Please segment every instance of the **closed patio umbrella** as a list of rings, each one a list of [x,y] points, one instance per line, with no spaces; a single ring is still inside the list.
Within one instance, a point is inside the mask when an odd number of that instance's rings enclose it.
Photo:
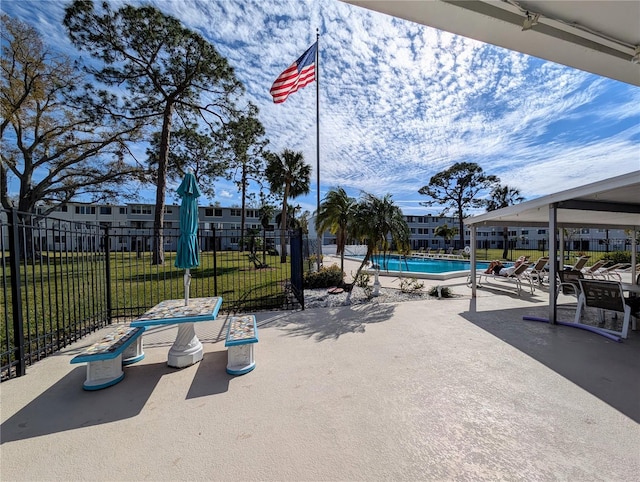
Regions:
[[[180,233],[177,245],[177,253],[175,263],[175,267],[185,269],[184,281],[185,293],[185,306],[188,305],[190,281],[191,281],[190,269],[199,265],[199,252],[197,236],[198,228],[198,204],[197,199],[201,194],[194,175],[192,172],[188,172],[177,190],[177,194],[181,197],[181,203],[179,217],[180,229]]]

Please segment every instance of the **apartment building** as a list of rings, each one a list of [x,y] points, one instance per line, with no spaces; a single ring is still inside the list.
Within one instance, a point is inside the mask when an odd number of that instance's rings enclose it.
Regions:
[[[107,205],[72,202],[58,208],[47,217],[36,221],[43,227],[42,234],[37,236],[41,249],[102,249],[104,243],[102,230],[96,231],[95,226],[109,227],[109,249],[113,251],[146,251],[151,249],[155,205],[135,203],[124,205]],[[234,250],[239,248],[241,221],[241,209],[237,207],[199,206],[201,248],[206,251],[214,248],[221,250]],[[441,225],[458,228],[457,218],[426,215],[404,215],[410,229],[411,249],[438,249],[450,246],[460,249],[458,235],[448,244],[443,237],[434,235],[436,230]],[[623,230],[586,229],[570,230],[565,233],[565,241],[567,248],[575,251],[604,250],[612,251],[629,249],[629,238]],[[507,237],[508,249],[537,249],[543,251],[548,250],[548,228],[519,228],[509,228]],[[164,218],[165,250],[171,251],[175,250],[179,229],[179,205],[166,205]],[[477,231],[477,249],[504,249],[503,227],[488,227]],[[251,208],[246,210],[245,227],[263,231],[259,218],[259,209]],[[274,217],[267,229],[276,246],[278,233]],[[323,234],[323,244],[335,244],[335,237],[328,232]],[[465,230],[465,238],[467,245],[470,240],[470,231]],[[224,236],[213,236],[214,229],[218,232],[224,231]],[[73,232],[73,239],[66,239],[68,232]],[[42,214],[45,210],[39,207],[36,214]],[[57,229],[44,229],[53,226]],[[5,219],[0,215],[3,224]]]
[[[125,205],[103,205],[71,202],[58,208],[45,218],[35,219],[36,227],[42,227],[42,236],[36,234],[41,249],[55,250],[62,249],[103,249],[103,228],[98,232],[95,227],[109,228],[109,250],[114,251],[147,251],[151,249],[152,235],[155,213],[155,205],[134,203]],[[241,222],[241,209],[234,207],[199,206],[199,230],[202,249],[207,251],[215,248],[221,250],[235,250],[239,249]],[[176,205],[166,205],[164,216],[164,250],[175,251],[179,230],[179,215],[180,207]],[[245,210],[245,227],[262,231],[258,209],[250,208]],[[275,217],[266,229],[270,232],[275,232]],[[41,214],[46,210],[41,207],[36,210],[36,214]],[[225,234],[214,237],[213,230]],[[72,239],[66,239],[72,231]]]

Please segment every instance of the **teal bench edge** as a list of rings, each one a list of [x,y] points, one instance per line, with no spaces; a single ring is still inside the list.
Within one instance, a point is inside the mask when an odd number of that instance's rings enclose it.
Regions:
[[[228,374],[233,375],[242,375],[247,373],[251,371],[255,368],[256,364],[255,361],[254,362],[247,366],[247,367],[240,370],[235,370],[227,367],[227,369],[226,370]]]
[[[225,343],[225,347],[256,343],[259,342],[257,325],[256,320],[254,315],[242,315],[245,316],[251,316],[253,319],[253,324],[254,336],[250,338],[245,338],[238,340],[230,340],[229,338],[231,333],[232,321],[234,318],[238,318],[237,316],[231,317],[229,321]]]
[[[226,372],[231,375],[243,375],[255,369],[256,364],[254,356],[254,352],[253,345],[258,342],[258,330],[255,315],[242,315],[238,316],[234,316],[229,319],[225,344],[228,349],[228,363],[226,368]],[[234,340],[230,339],[232,327],[234,320],[242,317],[250,317],[252,321],[253,336]]]
[[[70,360],[72,364],[111,359],[116,357],[121,354],[139,337],[144,333],[145,329],[144,327],[132,327],[134,333],[115,341],[114,345],[119,345],[115,347],[113,346],[106,350],[99,353],[91,354],[85,354],[81,353],[77,355]],[[143,354],[133,359],[138,362],[144,358],[144,354]],[[127,364],[136,363],[133,361],[128,361]]]
[[[121,373],[111,378],[105,378],[104,383],[93,383],[91,376],[91,370],[92,364],[106,363],[119,357],[135,342],[144,334],[145,327],[129,327],[130,332],[121,338],[114,340],[112,344],[99,352],[95,353],[81,353],[77,355],[70,360],[71,364],[87,363],[87,378],[82,386],[84,390],[92,391],[103,389],[118,383],[124,378],[124,371],[120,370]],[[121,361],[121,365],[124,366],[132,364],[142,360],[145,356],[144,351],[140,354]]]

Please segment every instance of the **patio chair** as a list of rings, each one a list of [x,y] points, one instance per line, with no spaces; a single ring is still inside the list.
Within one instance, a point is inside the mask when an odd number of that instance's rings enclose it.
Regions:
[[[631,315],[631,307],[625,303],[624,295],[621,283],[607,280],[581,279],[579,282],[581,290],[575,317],[575,323],[580,323],[583,312],[586,308],[596,308],[598,312],[600,324],[604,324],[606,311],[611,311],[615,313],[624,313],[622,325],[620,330],[609,329],[600,327],[598,329],[621,337],[626,339],[628,334],[628,328]]]
[[[598,273],[604,265],[608,263],[608,260],[599,260],[591,266],[589,267],[585,267],[582,271],[586,278],[587,277],[593,278],[595,277],[599,277]]]
[[[484,272],[476,273],[478,286],[482,287],[481,281],[484,276],[486,282],[491,279],[513,283],[515,283],[517,290],[517,294],[520,295],[523,281],[525,281],[529,283],[531,294],[533,294],[535,289],[531,278],[524,274],[529,267],[530,263],[525,262],[516,268],[514,272],[507,276],[497,275],[485,273]],[[471,279],[469,275],[467,282],[470,286],[471,282]]]
[[[247,254],[249,261],[251,261],[254,265],[255,269],[261,269],[268,268],[269,266],[261,261],[262,260],[259,260],[256,253],[250,253],[248,254]]]
[[[584,279],[584,275],[581,271],[571,270],[565,270],[557,273],[558,279],[556,294],[556,298],[561,291],[563,295],[576,297],[578,300],[581,290],[579,280]]]
[[[543,282],[545,277],[548,277],[548,272],[544,269],[549,260],[549,256],[540,257],[525,273],[528,276],[534,281],[541,285]]]
[[[640,295],[634,292],[631,292],[628,297],[625,298],[625,303],[630,307],[631,311],[631,316],[633,317],[632,324],[632,329],[636,331],[636,322],[639,317],[640,319]],[[636,280],[636,285],[640,285],[640,273]]]

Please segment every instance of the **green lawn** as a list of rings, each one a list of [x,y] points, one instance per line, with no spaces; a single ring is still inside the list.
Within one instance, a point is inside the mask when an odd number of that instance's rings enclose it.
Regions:
[[[111,276],[107,276],[107,263],[103,253],[44,253],[36,263],[21,266],[21,297],[25,336],[33,351],[39,353],[50,352],[109,322],[109,307],[107,303],[107,279],[111,290],[111,315],[116,318],[127,319],[137,316],[161,300],[184,298],[184,270],[174,267],[175,253],[165,253],[165,263],[160,266],[151,264],[151,252],[139,253],[111,253],[109,259]],[[215,261],[212,252],[202,252],[200,266],[191,270],[190,297],[223,296],[222,311],[251,311],[283,308],[286,300],[284,285],[290,278],[290,263],[280,263],[280,256],[265,255],[264,260],[269,267],[258,270],[245,252],[218,252]],[[0,300],[8,326],[0,325],[1,352],[10,350],[13,333],[13,306],[10,286],[11,278],[7,264],[3,279],[4,289],[0,291]],[[258,252],[258,260],[263,261],[263,254]]]

